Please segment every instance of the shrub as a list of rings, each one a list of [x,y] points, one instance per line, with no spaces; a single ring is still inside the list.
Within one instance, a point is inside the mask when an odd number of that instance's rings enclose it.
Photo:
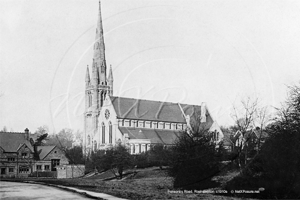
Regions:
[[[212,138],[208,131],[198,131],[194,133],[189,133],[185,132],[182,135],[175,144],[175,145],[172,149],[172,153],[169,171],[170,176],[174,177],[174,184],[173,182],[175,188],[194,189],[203,189],[208,188],[215,184],[210,180],[213,176],[219,172],[219,164],[218,151],[214,142],[212,142]]]

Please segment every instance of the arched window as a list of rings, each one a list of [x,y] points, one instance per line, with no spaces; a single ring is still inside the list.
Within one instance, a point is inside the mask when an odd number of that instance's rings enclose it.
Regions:
[[[109,122],[109,142],[111,145],[112,141],[112,124],[113,123]]]
[[[88,134],[87,140],[87,144],[90,145],[91,140],[90,142],[90,136]]]
[[[97,141],[95,139],[94,144],[94,151],[98,150],[97,149]]]
[[[102,142],[104,145],[105,141],[105,126],[103,122],[102,124]]]

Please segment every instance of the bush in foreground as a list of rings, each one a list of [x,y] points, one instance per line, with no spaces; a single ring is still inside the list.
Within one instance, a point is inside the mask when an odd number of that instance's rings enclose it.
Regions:
[[[214,182],[210,179],[219,172],[219,165],[218,150],[215,143],[213,142],[209,132],[205,131],[198,131],[196,132],[192,132],[190,133],[184,132],[181,136],[177,141],[172,149],[172,154],[170,162],[169,174],[174,178],[174,188],[195,189],[203,189],[212,187],[216,186]]]

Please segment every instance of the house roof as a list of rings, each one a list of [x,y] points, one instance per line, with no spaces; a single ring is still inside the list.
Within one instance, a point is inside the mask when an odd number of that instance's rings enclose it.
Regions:
[[[157,129],[144,128],[126,127],[119,127],[119,131],[120,130],[122,134],[126,133],[128,134],[130,139],[148,139],[153,143],[167,144],[168,145],[173,144],[177,138],[179,138],[182,133],[183,132],[173,130]]]
[[[33,150],[32,146],[28,140],[26,140],[25,135],[25,133],[7,132],[0,132],[0,146],[4,151],[9,152],[17,152],[20,147],[24,144],[33,152]]]
[[[42,160],[57,146],[37,146],[37,150],[39,155],[40,160]]]
[[[266,131],[262,131],[262,132],[259,130],[255,130],[252,132],[254,132],[257,138],[259,138],[261,134],[261,139],[265,139],[265,138],[269,137],[269,135]]]
[[[256,136],[254,137],[259,138],[259,137],[261,133],[261,139],[264,139],[268,137],[270,135],[265,131],[260,132],[260,130],[253,129],[255,130],[250,130],[246,131],[246,134],[245,132],[244,138],[248,138],[252,136]],[[242,136],[241,130],[240,132],[239,130],[235,133],[234,137],[237,138]]]
[[[115,110],[118,118],[137,119],[141,120],[158,121],[170,122],[179,123],[186,123],[186,121],[181,110],[181,107],[186,116],[187,115],[193,116],[196,113],[200,115],[201,113],[201,106],[197,105],[180,104],[180,106],[176,103],[166,102],[147,100],[128,98],[120,97],[116,97],[110,96],[111,100]]]

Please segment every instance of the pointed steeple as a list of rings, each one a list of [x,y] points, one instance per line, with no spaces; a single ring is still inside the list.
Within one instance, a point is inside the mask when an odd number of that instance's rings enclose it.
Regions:
[[[113,76],[112,67],[110,64],[110,69],[108,79],[108,84],[110,87],[108,94],[111,96],[113,95]]]
[[[108,81],[113,81],[113,75],[112,70],[112,66],[110,64],[109,76],[108,77]]]
[[[90,76],[89,71],[89,67],[87,64],[86,76],[85,81],[88,86],[90,83]]]
[[[99,78],[99,82],[106,82],[106,68],[105,51],[105,47],[103,33],[102,17],[101,12],[101,3],[99,0],[99,11],[97,24],[95,40],[94,45],[94,62],[96,67],[99,68],[99,75],[98,73]]]
[[[101,10],[101,3],[99,0],[99,11],[97,24],[95,40],[94,49],[94,58],[100,58],[101,63],[102,62],[105,61],[105,49],[103,33],[102,19]],[[101,64],[100,62],[98,66],[102,65]]]

